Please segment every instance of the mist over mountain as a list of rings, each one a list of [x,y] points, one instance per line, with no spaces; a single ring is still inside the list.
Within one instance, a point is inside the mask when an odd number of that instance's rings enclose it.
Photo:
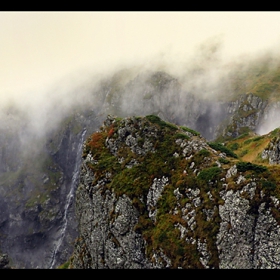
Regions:
[[[201,100],[212,101],[217,104],[221,101],[230,101],[236,99],[240,94],[251,92],[264,95],[271,100],[277,98],[277,72],[279,65],[278,51],[269,50],[250,55],[246,54],[237,56],[232,60],[224,59],[222,50],[223,46],[222,38],[214,37],[199,45],[193,55],[175,59],[169,55],[163,57],[159,56],[140,63],[131,62],[110,68],[104,72],[92,71],[81,71],[65,77],[59,80],[51,86],[43,90],[26,92],[22,96],[17,94],[1,95],[1,126],[12,130],[19,124],[18,117],[24,123],[17,126],[25,129],[25,131],[20,138],[21,143],[29,143],[28,135],[32,137],[42,137],[51,130],[56,128],[64,118],[76,110],[83,108],[100,108],[105,101],[109,113],[119,110],[125,115],[152,113],[154,106],[173,112],[181,112],[187,114],[186,109],[189,98],[197,98]],[[267,92],[261,93],[255,86],[263,83],[273,83]],[[164,73],[166,79],[162,85],[156,84],[161,78],[154,73]],[[219,110],[218,106],[208,109],[216,114]],[[269,122],[270,130],[278,126]],[[269,131],[259,127],[259,131]],[[269,79],[269,75],[276,77]]]
[[[246,133],[254,133],[264,135],[279,127],[280,97],[279,89],[280,81],[280,63],[278,51],[267,50],[257,54],[238,56],[233,59],[224,59],[222,41],[218,36],[199,46],[195,54],[184,60],[171,58],[168,55],[136,63],[124,63],[107,71],[82,71],[62,79],[40,92],[31,91],[21,95],[1,96],[0,151],[0,207],[2,211],[0,222],[0,252],[7,253],[12,267],[19,268],[55,268],[67,261],[73,250],[73,242],[78,235],[77,221],[74,210],[75,191],[79,180],[82,147],[85,140],[100,127],[109,114],[117,118],[154,115],[165,121],[197,131],[208,141],[218,141],[223,142],[240,137]]]

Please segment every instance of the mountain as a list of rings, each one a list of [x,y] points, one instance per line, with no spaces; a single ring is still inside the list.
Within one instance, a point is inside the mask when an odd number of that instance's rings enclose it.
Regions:
[[[244,141],[242,149],[248,148],[248,153],[256,155],[252,162],[242,160],[237,154],[221,143],[209,142],[197,132],[185,127],[166,122],[153,114],[143,117],[114,118],[109,115],[100,130],[92,134],[85,142],[83,148],[80,181],[76,194],[76,211],[79,222],[79,235],[75,243],[75,249],[67,267],[74,268],[115,269],[170,268],[279,268],[280,253],[278,249],[280,228],[279,182],[280,168],[275,161],[271,162],[271,158],[280,160],[279,150],[272,148],[280,146],[279,129],[269,136],[251,136]],[[247,145],[261,146],[258,154]],[[263,164],[253,163],[259,157]],[[230,142],[231,147],[241,142]]]
[[[179,75],[163,69],[145,70],[134,68],[123,69],[101,78],[97,82],[86,84],[87,94],[83,94],[83,87],[74,89],[72,93],[64,94],[62,100],[56,99],[48,109],[43,107],[38,109],[47,114],[34,117],[16,104],[9,104],[1,110],[0,143],[0,251],[3,255],[1,265],[16,268],[56,268],[68,262],[70,257],[74,256],[72,266],[80,266],[75,260],[80,246],[76,241],[81,233],[81,216],[75,213],[75,198],[83,195],[86,203],[93,203],[76,188],[84,180],[85,156],[92,148],[87,143],[92,135],[97,135],[97,147],[102,148],[106,155],[98,166],[108,173],[108,182],[112,179],[114,168],[121,170],[116,181],[127,180],[128,189],[114,185],[115,193],[107,186],[108,190],[118,197],[127,196],[128,202],[133,195],[133,205],[117,202],[128,211],[135,212],[134,203],[138,212],[132,218],[138,230],[128,229],[136,239],[123,239],[134,244],[126,245],[139,248],[140,267],[155,266],[149,257],[152,251],[156,249],[155,256],[159,258],[159,250],[164,249],[159,240],[154,239],[164,227],[170,228],[171,224],[161,224],[154,228],[154,210],[157,206],[158,194],[148,194],[148,188],[160,185],[162,189],[170,190],[174,187],[169,180],[176,181],[184,170],[192,175],[182,179],[186,183],[208,188],[208,181],[199,176],[205,167],[206,178],[213,176],[216,190],[215,199],[200,207],[204,210],[215,206],[219,209],[221,200],[225,200],[221,193],[220,179],[230,180],[228,189],[240,191],[243,183],[236,184],[244,177],[247,184],[251,184],[248,178],[253,173],[264,186],[268,184],[269,191],[265,191],[268,200],[277,199],[277,173],[279,161],[278,121],[280,102],[279,86],[280,66],[277,59],[266,56],[256,60],[228,65],[217,74],[212,71],[213,65],[202,64],[188,69]],[[197,236],[196,242],[204,242],[203,235],[209,242],[211,249],[217,250],[214,236],[218,233],[218,228],[210,229],[214,232],[212,237],[207,236],[208,225],[202,225],[202,234],[188,232],[189,238]],[[207,267],[227,266],[216,261],[220,252],[216,252],[206,266],[198,261],[186,261],[190,266]],[[199,151],[180,151],[180,145],[190,140],[194,149],[198,144]],[[145,164],[144,175],[157,177],[141,179],[139,152]],[[159,203],[166,204],[164,214],[175,202],[174,197],[164,196],[168,199]],[[116,163],[115,152],[120,152],[123,148],[123,162]],[[106,227],[118,216],[120,220],[125,218],[111,207],[113,217]],[[185,253],[186,247],[179,238],[175,247]],[[215,209],[214,219],[219,226],[222,213]],[[128,140],[126,146],[114,142],[115,137]],[[142,244],[153,239],[147,248],[149,254],[144,254]],[[188,196],[198,196],[192,187],[189,195],[183,193],[186,201]],[[277,208],[271,204],[271,210],[277,221]],[[100,142],[108,133],[113,133],[106,143]],[[205,150],[209,151],[211,155],[200,155],[201,146]],[[224,173],[229,172],[235,173],[235,164],[238,171],[228,179]],[[186,164],[184,157],[193,155],[194,159]],[[119,131],[120,122],[124,129],[118,137],[114,130]],[[176,135],[184,142],[174,146]],[[138,196],[149,197],[149,205]],[[101,267],[99,261],[93,260],[91,265]],[[208,165],[203,162],[202,156],[210,159]],[[108,122],[112,127],[112,132],[106,132]],[[200,190],[207,201],[207,190]],[[172,169],[176,170],[173,178],[168,172]],[[135,123],[135,129],[129,125],[122,122]],[[164,157],[169,164],[161,166]],[[257,184],[256,191],[259,197],[261,192]],[[133,267],[135,263],[131,261],[126,266]],[[114,227],[123,226],[119,220]],[[167,139],[162,147],[160,139]],[[194,246],[188,245],[189,249],[194,252]],[[143,234],[143,228],[147,225],[147,232]],[[171,265],[176,268],[179,260]],[[149,130],[143,132],[143,125]],[[165,264],[155,264],[161,268]],[[101,151],[95,150],[99,157]],[[136,220],[141,217],[140,225]],[[93,179],[91,172],[88,179]],[[105,182],[102,174],[100,180]],[[165,134],[170,134],[170,140]],[[244,164],[238,161],[254,164]],[[263,171],[263,165],[268,169]],[[106,266],[112,265],[107,261]],[[240,173],[243,177],[236,177]]]

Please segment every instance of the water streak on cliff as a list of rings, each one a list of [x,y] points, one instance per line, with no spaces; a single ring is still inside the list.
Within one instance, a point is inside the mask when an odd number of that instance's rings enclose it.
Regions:
[[[74,170],[73,174],[70,188],[66,200],[64,211],[62,226],[60,230],[60,235],[53,251],[50,268],[53,269],[56,263],[56,257],[59,250],[64,239],[67,228],[68,222],[68,211],[73,201],[74,196],[80,173],[81,157],[82,147],[84,139],[84,137],[86,133],[86,128],[82,133],[81,138],[81,142],[80,140],[78,145],[77,152],[77,156]]]

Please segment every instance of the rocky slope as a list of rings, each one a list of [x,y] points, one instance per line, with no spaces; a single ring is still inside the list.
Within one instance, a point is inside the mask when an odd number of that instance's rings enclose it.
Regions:
[[[123,118],[137,116],[154,115],[160,117],[162,121],[172,123],[176,126],[183,126],[199,132],[202,137],[196,136],[197,143],[210,141],[218,140],[230,148],[240,145],[235,151],[239,159],[250,161],[254,158],[256,164],[279,164],[279,140],[277,135],[258,140],[256,134],[253,140],[242,136],[258,131],[271,122],[276,128],[279,114],[280,96],[278,90],[280,83],[280,63],[266,59],[246,67],[238,65],[221,78],[218,83],[213,83],[202,68],[192,69],[179,77],[161,69],[141,72],[130,69],[124,69],[105,77],[93,85],[85,85],[90,94],[83,94],[82,89],[74,90],[75,95],[65,94],[61,102],[54,102],[51,113],[42,105],[42,110],[48,118],[42,124],[39,117],[35,122],[42,134],[34,134],[32,122],[26,112],[11,104],[1,111],[0,139],[0,253],[4,254],[3,260],[5,264],[8,254],[9,266],[17,268],[55,268],[67,261],[73,250],[73,243],[78,234],[77,221],[73,203],[79,178],[82,147],[84,140],[100,127],[108,114]],[[132,168],[139,163],[132,155],[139,152],[143,158],[152,150],[154,138],[147,132],[150,138],[146,141],[144,135],[139,139],[133,136],[126,139],[124,134],[120,139],[126,140],[131,150],[129,157],[124,153],[124,164]],[[107,144],[111,150],[120,153],[117,143],[111,137]],[[259,156],[248,153],[249,149],[262,152]],[[164,185],[165,175],[161,173],[157,178]],[[70,109],[66,106],[71,98],[75,101]],[[44,130],[48,123],[53,123],[52,129]],[[105,170],[110,163],[105,161],[102,166]],[[168,145],[160,151],[164,153],[169,149]],[[193,170],[197,169],[198,162],[194,162]],[[153,184],[152,178],[145,186]],[[180,154],[176,147],[172,151]],[[176,159],[169,154],[171,161]],[[148,176],[154,176],[151,170]],[[268,67],[271,63],[275,67]],[[156,130],[154,137],[158,137]]]
[[[204,269],[217,268],[280,268],[280,207],[279,203],[280,193],[279,177],[280,171],[278,166],[270,165],[267,159],[263,159],[263,164],[259,164],[243,161],[224,144],[209,142],[196,131],[164,121],[155,115],[143,117],[115,118],[108,116],[100,130],[95,132],[85,141],[83,149],[80,181],[76,194],[76,212],[79,223],[79,236],[76,241],[74,252],[69,262],[69,268],[129,268],[199,268]]]
[[[4,172],[0,172],[0,207],[1,211],[0,224],[0,232],[1,250],[9,257],[9,265],[14,268],[52,268],[62,263],[68,258],[72,251],[71,243],[77,235],[77,225],[73,209],[73,201],[80,168],[80,157],[82,144],[86,136],[87,128],[93,130],[99,123],[93,115],[91,122],[79,115],[75,115],[63,122],[59,128],[50,132],[45,139],[33,139],[34,149],[25,147],[24,151],[31,149],[30,154],[22,154],[23,147],[9,134],[1,134],[13,139],[14,148],[2,140],[2,158]],[[17,130],[20,140],[21,130]]]

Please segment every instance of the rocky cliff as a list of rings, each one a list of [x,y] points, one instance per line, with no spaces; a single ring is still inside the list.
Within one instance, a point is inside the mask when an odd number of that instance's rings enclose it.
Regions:
[[[272,165],[264,158],[261,164],[244,161],[225,145],[208,141],[197,132],[184,126],[179,126],[165,121],[154,115],[143,117],[115,118],[108,116],[103,125],[86,140],[83,147],[80,180],[76,194],[76,213],[79,224],[79,235],[75,242],[74,252],[69,261],[68,268],[131,268],[199,268],[203,269],[240,268],[279,268],[280,258],[280,191],[279,178],[280,170],[277,165]],[[261,140],[255,136],[251,142]]]
[[[64,262],[72,252],[72,243],[77,234],[77,224],[73,209],[73,201],[80,169],[82,144],[86,136],[87,129],[92,130],[99,124],[93,114],[89,121],[82,116],[75,114],[62,122],[58,129],[49,132],[46,138],[33,139],[33,146],[29,147],[22,146],[19,140],[23,138],[25,127],[21,127],[23,121],[20,122],[15,135],[13,132],[1,134],[0,144],[2,153],[0,156],[1,160],[1,166],[4,170],[0,173],[0,236],[1,250],[9,260],[9,265],[14,268],[53,268]],[[10,143],[3,140],[4,137],[13,139]],[[29,150],[30,154],[22,153]]]
[[[139,164],[141,158],[157,154],[154,165],[145,159],[144,164],[152,168],[145,171],[150,180],[143,181],[145,193],[138,191],[145,198],[148,194],[147,186],[166,185],[170,188],[170,175],[165,171],[157,174],[155,166],[162,164],[161,157],[165,157],[169,148],[173,147],[166,161],[177,168],[178,159],[173,154],[181,156],[178,150],[181,144],[175,148],[171,145],[174,141],[157,150],[165,132],[156,127],[154,133],[136,126],[139,121],[134,116],[145,116],[154,115],[161,118],[160,128],[172,123],[174,127],[185,127],[179,138],[198,130],[201,137],[194,136],[196,140],[186,145],[186,138],[182,145],[186,146],[205,144],[208,150],[207,141],[218,141],[235,149],[238,159],[251,162],[253,157],[256,164],[278,165],[279,161],[279,135],[275,132],[271,137],[259,139],[254,133],[263,132],[262,127],[273,129],[278,126],[280,99],[278,89],[280,85],[280,63],[266,59],[252,64],[248,67],[238,65],[225,73],[216,83],[212,81],[213,75],[208,76],[202,68],[191,69],[178,76],[161,69],[146,71],[131,69],[123,69],[105,76],[97,82],[73,90],[74,94],[64,94],[62,99],[55,98],[55,102],[35,109],[43,113],[37,115],[36,120],[30,119],[32,115],[25,112],[26,108],[14,104],[1,108],[0,140],[0,253],[4,254],[4,263],[8,257],[10,266],[16,268],[55,268],[67,261],[72,254],[74,241],[77,236],[77,219],[73,208],[77,185],[79,181],[81,154],[83,142],[101,126],[107,115],[113,115],[124,119],[131,118],[135,124],[135,131],[129,126],[124,126],[119,135],[112,131],[106,145],[113,155],[123,153],[117,160],[121,161],[113,168],[119,168],[119,164],[127,166],[127,172],[141,172]],[[189,167],[184,162],[178,162],[198,175],[200,162],[189,159]],[[142,230],[137,221],[139,242],[147,242],[150,237],[143,238]],[[102,162],[105,170],[114,158],[109,157]],[[135,191],[133,182],[127,181],[130,192]],[[157,204],[153,202],[148,211],[152,213]],[[223,167],[222,156],[216,164]],[[156,245],[155,256],[161,254],[156,250],[163,247]],[[148,221],[147,228],[151,229],[149,220],[140,218],[144,222]],[[145,255],[149,264],[151,251],[147,254]],[[119,148],[125,139],[127,147]],[[151,191],[148,202],[153,201]],[[134,201],[141,201],[139,197],[133,197]],[[196,178],[190,185],[198,183]],[[104,137],[104,131],[97,137]],[[255,150],[255,155],[248,152]],[[114,124],[119,123],[116,117]],[[128,176],[123,175],[120,181]],[[224,168],[231,168],[225,164]],[[152,235],[148,229],[147,234]]]

